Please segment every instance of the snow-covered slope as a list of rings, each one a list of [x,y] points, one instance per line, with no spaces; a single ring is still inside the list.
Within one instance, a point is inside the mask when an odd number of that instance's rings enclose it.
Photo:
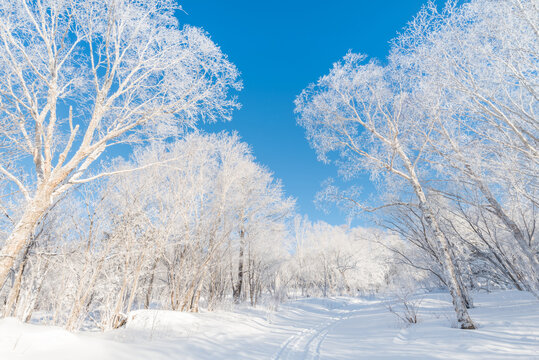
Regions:
[[[473,331],[459,330],[451,327],[452,316],[449,298],[446,294],[428,294],[414,297],[419,306],[419,323],[408,327],[387,309],[388,300],[352,298],[322,299],[304,299],[285,304],[276,312],[246,308],[241,308],[234,312],[218,312],[195,314],[164,311],[136,311],[131,313],[126,328],[104,333],[84,333],[72,334],[59,328],[25,324],[11,318],[0,320],[0,359],[115,359],[353,359],[539,359],[539,302],[527,293],[511,291],[475,295],[476,308],[471,312],[480,329]],[[398,313],[399,307],[393,306]]]

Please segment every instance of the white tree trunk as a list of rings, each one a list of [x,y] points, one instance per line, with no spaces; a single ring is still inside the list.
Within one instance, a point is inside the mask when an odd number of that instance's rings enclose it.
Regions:
[[[52,202],[52,187],[45,184],[38,188],[33,199],[27,203],[26,208],[10,236],[8,237],[0,255],[0,284],[4,284],[15,261],[21,251],[27,244],[30,239],[35,227],[40,219],[45,213]]]
[[[436,241],[439,247],[440,254],[447,286],[452,298],[453,305],[457,316],[457,320],[460,325],[461,329],[475,329],[475,326],[468,313],[461,289],[462,285],[459,280],[450,250],[449,243],[442,232],[438,222],[432,209],[429,205],[427,198],[416,174],[414,167],[403,150],[397,145],[396,150],[403,161],[410,177],[410,180],[419,202],[419,207],[426,222],[431,230]]]

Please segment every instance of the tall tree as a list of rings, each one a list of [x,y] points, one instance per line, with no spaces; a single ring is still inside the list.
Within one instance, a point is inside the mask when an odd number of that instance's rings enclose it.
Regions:
[[[0,252],[0,285],[4,283],[17,255],[25,247],[36,224],[58,196],[73,186],[110,174],[103,172],[88,176],[89,167],[113,145],[144,141],[178,134],[183,128],[193,126],[198,119],[211,120],[228,117],[237,102],[226,95],[229,88],[239,89],[238,72],[202,30],[190,26],[180,27],[174,13],[179,8],[173,0],[144,1],[120,0],[33,1],[19,0],[15,1],[1,0],[0,8],[0,175],[12,184],[5,191],[18,191],[22,196],[21,210]]]
[[[329,152],[338,152],[343,160],[339,163],[342,171],[352,176],[362,169],[370,170],[374,174],[385,175],[388,183],[397,181],[406,185],[415,196],[416,203],[434,240],[442,262],[445,280],[451,294],[458,321],[462,329],[474,329],[475,327],[467,311],[461,289],[461,285],[448,240],[442,232],[436,216],[436,210],[429,198],[421,177],[421,171],[425,169],[423,153],[434,122],[419,118],[413,105],[409,100],[408,94],[402,86],[399,72],[390,67],[384,67],[372,62],[363,65],[364,56],[350,53],[340,62],[335,64],[330,73],[303,91],[296,101],[296,110],[299,114],[299,123],[305,127],[308,138],[322,159],[326,159]]]

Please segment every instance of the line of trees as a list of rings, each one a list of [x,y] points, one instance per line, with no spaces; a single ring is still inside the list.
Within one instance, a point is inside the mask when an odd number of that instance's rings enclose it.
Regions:
[[[367,61],[364,55],[349,53],[316,83],[311,85],[295,100],[299,121],[322,160],[336,160],[343,174],[350,178],[366,170],[379,187],[380,204],[360,204],[353,188],[342,191],[330,184],[322,195],[357,211],[374,211],[382,229],[366,229],[315,223],[295,215],[295,203],[270,171],[256,162],[249,147],[235,134],[202,134],[195,129],[196,122],[228,119],[238,103],[229,93],[242,87],[235,67],[201,29],[180,26],[174,14],[178,7],[174,0],[144,2],[127,0],[27,1],[0,1],[0,314],[28,320],[36,319],[75,330],[87,326],[109,329],[123,325],[130,310],[153,307],[182,311],[210,310],[223,304],[246,302],[256,306],[265,296],[279,302],[290,296],[356,295],[390,290],[408,283],[448,287],[459,324],[464,330],[476,328],[467,310],[474,305],[469,291],[478,288],[515,288],[539,295],[539,247],[537,239],[538,161],[537,83],[539,44],[539,12],[533,0],[473,0],[462,5],[450,1],[441,11],[429,3],[394,41],[387,62]],[[131,158],[111,160],[115,146],[130,146]]]
[[[322,296],[347,295],[352,296],[388,293],[407,288],[407,284],[420,284],[424,286],[439,286],[437,279],[426,271],[417,271],[398,258],[397,253],[405,254],[415,262],[419,262],[412,250],[400,237],[389,232],[373,228],[351,227],[347,225],[336,226],[321,222],[312,223],[308,219],[297,216],[293,223],[293,236],[291,257],[283,266],[281,278],[286,281],[286,290],[289,295],[306,296]]]
[[[16,260],[8,284],[0,293],[4,316],[15,316],[26,321],[33,319],[74,330],[84,327],[97,327],[104,330],[123,326],[131,309],[152,308],[198,312],[200,307],[211,310],[227,304],[247,302],[256,307],[260,300],[281,301],[294,294],[303,296],[372,293],[395,286],[403,277],[390,246],[404,250],[402,241],[377,230],[352,229],[321,223],[313,224],[306,219],[295,218],[293,231],[290,226],[294,208],[294,200],[285,196],[281,183],[266,169],[255,162],[248,146],[234,134],[221,133],[208,135],[193,133],[173,143],[158,143],[136,150],[131,161],[117,161],[107,166],[117,175],[71,190],[51,208],[40,222],[27,248]],[[140,168],[144,171],[122,171]],[[296,241],[291,242],[292,231]]]
[[[536,232],[537,216],[539,123],[536,115],[539,108],[537,89],[539,49],[539,11],[534,0],[473,0],[460,5],[451,0],[440,12],[432,2],[424,8],[393,43],[386,63],[367,61],[364,55],[349,53],[316,83],[305,89],[296,101],[299,123],[306,129],[307,137],[323,160],[329,160],[334,152],[340,157],[339,166],[344,174],[351,176],[367,170],[386,193],[382,207],[381,223],[399,233],[431,260],[426,264],[409,263],[434,273],[449,289],[460,326],[464,329],[476,328],[467,310],[472,304],[468,290],[486,281],[494,281],[539,294],[539,248]],[[338,202],[355,201],[348,191],[341,192],[333,187],[326,192]],[[355,204],[368,211],[366,204]]]

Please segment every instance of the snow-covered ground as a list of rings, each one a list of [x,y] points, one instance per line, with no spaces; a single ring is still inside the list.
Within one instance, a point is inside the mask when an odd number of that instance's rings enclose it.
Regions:
[[[0,320],[0,360],[15,359],[112,359],[250,359],[539,359],[539,302],[527,293],[511,291],[475,295],[475,308],[470,312],[479,326],[478,330],[468,331],[452,328],[452,316],[448,295],[439,293],[414,296],[414,302],[419,304],[419,323],[408,327],[387,309],[388,300],[357,298],[303,299],[280,306],[276,313],[260,309],[242,308],[232,312],[218,312],[194,314],[165,311],[136,311],[131,314],[126,328],[104,333],[85,332],[73,334],[56,327],[23,324],[12,318]]]

